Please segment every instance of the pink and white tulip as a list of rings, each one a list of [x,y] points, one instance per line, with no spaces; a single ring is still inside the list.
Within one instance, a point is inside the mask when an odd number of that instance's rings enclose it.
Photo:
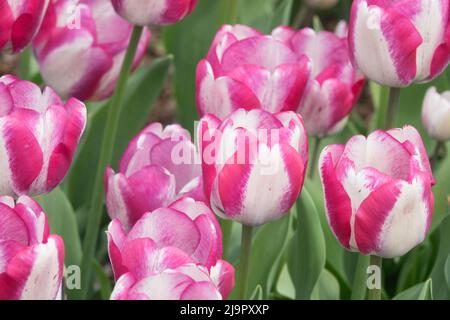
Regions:
[[[230,264],[220,259],[216,265],[209,270],[205,267],[195,263],[189,255],[176,247],[161,247],[148,238],[140,238],[129,242],[123,249],[123,263],[129,272],[122,275],[117,281],[111,297],[114,300],[217,300],[226,299],[228,295],[234,286],[234,269]]]
[[[430,226],[432,218],[434,199],[431,189],[434,181],[425,148],[418,131],[410,126],[400,129],[394,129],[387,131],[378,130],[368,136],[355,136],[348,141],[346,145],[329,145],[322,151],[320,162],[320,171],[325,197],[325,204],[328,221],[333,232],[342,245],[349,250],[388,258],[402,256],[424,240]]]
[[[32,40],[38,31],[50,0],[0,0],[0,52],[4,49],[16,53],[25,48]]]
[[[0,194],[12,196],[25,195],[37,195],[50,192],[62,181],[69,168],[86,124],[86,109],[83,103],[73,98],[64,104],[51,88],[47,87],[42,91],[38,86],[31,82],[19,80],[9,75],[0,78]]]
[[[20,197],[16,202],[10,197],[2,196],[0,200],[0,300],[49,300],[57,298],[61,287],[64,264],[64,245],[62,239],[56,235],[49,235],[49,227],[46,216],[37,202],[26,196]]]
[[[133,26],[116,14],[110,2],[106,0],[56,0],[51,2],[40,31],[33,43],[34,50],[42,76],[46,83],[54,88],[63,98],[74,97],[83,100],[100,100],[108,98],[113,93],[131,35]],[[135,58],[133,68],[137,67],[144,55],[150,39],[150,31],[144,30]]]
[[[383,85],[394,87],[404,87],[414,83],[428,82],[438,76],[447,66],[450,60],[450,47],[449,0],[413,0],[403,1],[381,0],[354,0],[352,6],[349,30],[349,42],[352,59],[359,69],[369,78]]]
[[[107,231],[109,254],[114,273],[116,279],[128,271],[127,267],[123,264],[124,258],[124,250],[131,241],[140,238],[147,238],[151,240],[159,247],[175,247],[181,250],[189,256],[196,263],[202,264],[209,269],[215,265],[222,257],[222,235],[220,226],[214,214],[204,202],[198,202],[191,198],[183,198],[174,202],[167,207],[159,208],[152,212],[146,213],[137,221],[129,232],[126,232],[120,220],[115,219],[111,222]]]
[[[441,94],[438,93],[435,87],[430,87],[427,92],[423,103],[422,116],[422,122],[430,137],[443,142],[450,140],[450,91],[446,91]]]
[[[279,27],[274,31],[274,35],[279,38],[299,56],[307,56],[310,60],[312,71],[304,96],[296,110],[302,115],[308,134],[320,137],[336,133],[343,128],[353,107],[356,103],[364,86],[364,78],[358,71],[354,69],[350,61],[346,33],[346,24],[339,23],[336,33],[326,31],[318,32],[308,28],[297,31],[287,27]]]
[[[105,177],[106,205],[111,219],[119,219],[127,232],[143,214],[168,205],[174,200],[184,196],[188,196],[200,201],[204,201],[204,196],[201,178],[201,168],[196,148],[192,142],[189,132],[178,125],[170,125],[164,128],[160,123],[153,123],[148,126],[130,142],[119,164],[119,171],[117,175],[111,167],[106,170]]]
[[[218,31],[207,56],[197,65],[197,108],[200,115],[212,114],[222,119],[241,107],[248,110],[259,108],[274,113],[282,111],[296,110],[303,96],[310,71],[309,60],[303,56],[299,56],[287,45],[280,39],[274,35],[265,35],[254,29],[243,25],[225,25]]]
[[[223,121],[212,115],[207,115],[199,122],[198,133],[203,160],[202,164],[205,193],[209,200],[212,208],[222,218],[237,221],[245,225],[254,226],[260,225],[279,218],[286,214],[295,202],[302,188],[308,160],[308,148],[307,135],[300,116],[293,112],[285,112],[274,114],[259,109],[248,111],[239,108]]]
[[[198,0],[110,0],[118,14],[131,23],[137,25],[145,26],[158,25],[164,25],[173,24],[181,20],[193,11],[197,4]]]

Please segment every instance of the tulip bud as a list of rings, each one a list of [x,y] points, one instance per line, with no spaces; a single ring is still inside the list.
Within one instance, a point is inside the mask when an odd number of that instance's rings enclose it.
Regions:
[[[354,0],[352,6],[349,30],[349,42],[352,59],[359,69],[369,78],[383,85],[394,87],[404,87],[414,83],[428,82],[438,76],[448,65],[450,58],[450,47],[449,0],[432,1],[428,0],[406,1],[378,0]]]
[[[222,218],[237,221],[245,225],[254,226],[260,225],[279,218],[287,213],[295,202],[302,188],[308,157],[307,135],[300,116],[292,112],[285,112],[273,114],[263,110],[255,110],[247,111],[242,108],[233,113],[222,122],[217,118],[211,115],[206,116],[200,121],[198,132],[203,160],[202,164],[205,194],[209,199],[212,209]]]
[[[131,23],[137,25],[145,26],[148,25],[164,25],[173,24],[179,21],[192,12],[197,4],[198,0],[179,0],[175,1],[171,0],[111,0],[114,7],[118,14]]]
[[[329,9],[335,6],[338,2],[338,0],[307,0],[306,2],[310,7],[318,9]]]
[[[116,14],[110,2],[106,0],[56,0],[51,2],[40,31],[33,43],[34,50],[42,76],[46,83],[54,88],[58,94],[65,98],[75,97],[81,100],[102,100],[111,96],[114,90],[126,52],[131,35],[133,26]],[[150,39],[150,34],[148,30],[144,30],[135,56],[133,68],[137,67],[144,55]]]
[[[117,174],[110,168],[106,169],[105,178],[106,204],[111,219],[119,219],[127,232],[143,214],[168,205],[174,200],[183,196],[190,196],[200,201],[204,200],[202,182],[200,177],[201,169],[195,145],[191,141],[190,133],[178,125],[170,125],[163,129],[161,123],[152,123],[147,127],[131,141],[120,162],[119,170]]]
[[[411,126],[400,129],[386,131],[377,130],[366,138],[362,136],[355,136],[348,141],[346,145],[330,145],[323,150],[320,161],[320,172],[324,190],[326,211],[329,224],[336,237],[345,248],[349,250],[388,258],[402,256],[423,241],[431,224],[434,200],[431,188],[434,182],[427,154],[419,133]]]
[[[433,87],[428,89],[423,103],[422,118],[422,122],[430,137],[443,142],[450,140],[450,91],[447,91],[441,94],[438,93],[435,87]]]
[[[215,266],[209,270],[203,266],[194,262],[186,253],[174,247],[160,247],[154,242],[147,238],[138,238],[127,243],[123,250],[123,265],[127,268],[128,272],[122,275],[118,280],[111,296],[111,300],[217,300],[226,299],[234,285],[234,268],[225,261],[219,260]]]
[[[0,151],[2,161],[0,161],[0,194],[4,195],[15,196],[27,194],[36,195],[50,192],[62,181],[70,166],[80,138],[84,130],[86,122],[86,109],[83,103],[73,98],[64,104],[51,88],[47,87],[42,91],[38,86],[31,82],[19,80],[9,75],[0,78],[0,132],[1,136]]]
[[[32,199],[26,196],[22,196],[15,202],[13,198],[2,196],[0,200],[0,300],[50,300],[56,298],[61,287],[64,263],[64,245],[62,239],[58,236],[49,234],[49,227],[47,218],[41,207]]]
[[[140,238],[146,238],[150,239],[160,247],[165,247],[169,246],[178,248],[187,254],[194,261],[203,265],[209,269],[215,265],[218,260],[222,258],[222,236],[220,226],[215,216],[208,206],[202,202],[198,202],[190,198],[183,198],[174,202],[167,207],[155,209],[157,210],[144,214],[134,225],[128,233],[124,231],[122,223],[117,218],[110,223],[107,233],[108,237],[109,254],[116,280],[129,270],[123,265],[124,255],[124,249],[130,241]]]
[[[337,29],[338,34],[326,31],[318,32],[308,28],[297,31],[283,27],[276,30],[276,34],[285,33],[284,41],[299,57],[304,56],[309,58],[312,70],[304,96],[296,110],[301,114],[309,135],[321,137],[336,133],[343,128],[353,107],[356,103],[364,86],[364,79],[361,74],[354,69],[349,58],[345,24],[340,23]]]
[[[270,112],[291,111],[296,110],[302,98],[310,72],[309,60],[303,56],[298,56],[283,40],[284,34],[274,34],[267,36],[249,27],[241,25],[225,25],[218,31],[207,56],[197,65],[197,106],[200,116],[210,113],[222,119],[228,116],[232,112],[240,108],[251,109],[259,108]]]
[[[48,5],[49,0],[0,0],[0,52],[4,49],[16,53],[25,48],[31,41],[39,29]]]

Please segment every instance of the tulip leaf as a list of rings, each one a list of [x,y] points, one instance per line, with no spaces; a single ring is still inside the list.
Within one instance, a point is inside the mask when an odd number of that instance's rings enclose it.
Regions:
[[[288,261],[288,266],[296,291],[296,299],[311,299],[312,292],[317,283],[322,272],[325,266],[326,256],[326,252],[325,241],[318,213],[312,197],[305,186],[297,203],[297,228],[291,242]]]
[[[393,300],[433,300],[433,296],[432,281],[433,280],[429,279],[423,283],[420,283],[400,293],[393,298]]]
[[[275,28],[282,25],[289,25],[290,23],[292,12],[293,4],[293,0],[285,0],[280,2],[280,3],[273,14],[271,20],[270,18],[270,23],[269,27],[267,31],[269,33]]]
[[[338,280],[334,276],[334,275],[324,268],[316,285],[313,290],[311,300],[339,300],[340,296],[340,286]]]
[[[263,290],[261,285],[257,285],[257,286],[253,292],[250,298],[250,300],[263,300]]]
[[[446,260],[444,269],[446,282],[447,284],[448,289],[450,290],[450,254],[449,254]]]
[[[437,255],[433,269],[431,273],[431,277],[434,283],[433,290],[434,297],[439,300],[444,299],[446,300],[450,298],[450,289],[448,285],[445,277],[446,273],[446,263],[450,254],[450,232],[447,230],[450,230],[450,215],[448,215],[443,221],[439,227],[438,231],[439,235],[439,247]]]
[[[132,137],[136,135],[147,123],[151,107],[159,95],[165,82],[172,59],[170,58],[161,58],[154,61],[150,67],[144,67],[140,68],[131,77],[126,90],[125,104],[120,120],[112,164],[115,168],[118,161]],[[95,107],[95,111],[89,112],[88,127],[83,138],[83,143],[75,160],[67,182],[67,193],[75,209],[78,209],[88,203],[92,191],[91,187],[94,181],[103,134],[107,113],[108,104],[104,103]]]
[[[49,194],[37,197],[36,199],[42,207],[44,211],[47,215],[50,227],[50,233],[59,235],[64,239],[65,253],[65,266],[75,265],[79,265],[82,253],[81,244],[79,236],[76,218],[72,207],[66,195],[62,192],[60,188],[56,188]]]

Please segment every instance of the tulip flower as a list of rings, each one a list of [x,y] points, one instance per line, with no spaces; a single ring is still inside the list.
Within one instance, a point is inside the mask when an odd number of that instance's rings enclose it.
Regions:
[[[320,161],[320,171],[325,197],[325,204],[328,221],[336,237],[345,248],[349,250],[388,258],[402,256],[423,241],[431,224],[434,200],[431,189],[434,181],[425,147],[417,130],[410,126],[400,129],[394,129],[387,131],[378,130],[366,137],[356,135],[348,141],[346,145],[330,145],[323,150]]]
[[[329,9],[335,6],[338,2],[338,0],[307,0],[306,2],[310,7],[318,9]]]
[[[193,11],[197,4],[198,0],[179,0],[175,1],[171,0],[111,0],[112,4],[119,15],[133,24],[142,26],[151,25],[164,25],[173,24],[181,20]]]
[[[439,141],[444,142],[450,140],[450,91],[443,92],[442,95],[438,93],[435,87],[430,87],[427,92],[423,103],[422,118],[422,122],[430,137]]]
[[[228,116],[232,112],[240,108],[249,110],[259,108],[273,113],[296,110],[302,98],[309,77],[310,69],[309,61],[306,57],[297,55],[293,50],[274,35],[267,36],[262,34],[258,31],[243,25],[225,25],[218,31],[207,56],[197,65],[197,106],[200,116],[210,113],[222,119]]]
[[[394,87],[406,87],[413,83],[427,82],[438,76],[449,64],[450,54],[449,0],[432,1],[428,0],[406,1],[378,0],[355,0],[352,5],[349,30],[349,41],[351,56],[358,68],[369,78],[383,85]]]
[[[50,0],[0,0],[0,52],[4,49],[16,53],[25,48],[32,40],[35,35],[38,31]]]
[[[183,196],[189,196],[199,200],[204,200],[202,182],[200,176],[202,172],[195,145],[191,141],[190,133],[178,125],[170,125],[164,128],[160,123],[153,123],[148,126],[130,142],[120,162],[118,174],[111,168],[106,169],[105,178],[106,204],[111,219],[119,218],[127,232],[143,214],[168,205],[174,200]]]
[[[216,117],[212,115],[205,116],[200,122],[198,129],[199,140],[203,159],[202,163],[205,194],[209,199],[212,209],[222,218],[237,221],[248,226],[257,226],[279,218],[287,213],[297,199],[302,187],[308,159],[308,149],[307,136],[300,116],[293,112],[285,112],[274,114],[259,109],[248,111],[240,109],[233,113],[222,122]]]
[[[119,219],[114,219],[110,224],[107,232],[108,238],[108,245],[110,258],[116,279],[125,273],[129,271],[124,263],[124,251],[127,247],[129,243],[136,239],[145,238],[152,240],[159,247],[175,247],[181,250],[189,256],[196,263],[200,263],[209,269],[216,264],[218,260],[222,257],[222,236],[220,227],[217,220],[209,207],[202,202],[198,202],[190,198],[183,198],[174,202],[167,207],[155,209],[157,210],[144,214],[134,225],[131,230],[127,233]]]
[[[129,271],[121,276],[117,281],[111,297],[112,300],[215,300],[226,299],[234,284],[234,269],[229,263],[221,260],[210,270],[201,265],[195,263],[188,254],[174,247],[160,247],[154,242],[147,238],[139,238],[127,243],[123,251],[123,263]]]
[[[64,104],[51,88],[47,87],[42,91],[38,86],[31,82],[19,80],[9,75],[0,78],[0,129],[1,135],[0,152],[2,161],[0,161],[0,195],[16,196],[28,194],[37,195],[50,192],[62,181],[70,166],[80,138],[84,130],[86,122],[86,109],[83,103],[73,98]]]
[[[114,90],[131,35],[133,26],[116,14],[110,2],[103,0],[57,0],[51,2],[40,31],[33,43],[34,50],[42,76],[46,83],[54,88],[58,94],[64,97],[75,97],[82,100],[101,100],[110,97]],[[141,38],[134,61],[134,67],[138,66],[144,55],[150,39],[150,33],[145,29]]]
[[[343,128],[350,112],[357,101],[364,85],[364,77],[353,68],[349,58],[345,26],[341,22],[337,29],[338,34],[326,31],[318,32],[308,28],[297,31],[287,27],[280,27],[275,30],[274,34],[278,37],[300,57],[305,55],[311,60],[312,72],[304,97],[296,110],[301,114],[308,132],[312,136],[321,137],[335,133]]]
[[[0,200],[0,300],[49,300],[57,298],[61,288],[64,262],[64,245],[62,239],[58,236],[49,234],[49,226],[46,216],[37,202],[26,196],[19,197],[16,203],[12,197],[2,196]]]

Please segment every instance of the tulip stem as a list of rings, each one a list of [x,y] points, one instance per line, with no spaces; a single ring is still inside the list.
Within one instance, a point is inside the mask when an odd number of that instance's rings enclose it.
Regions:
[[[353,284],[351,296],[351,300],[364,300],[366,295],[366,291],[367,285],[366,286],[367,272],[367,268],[369,264],[369,256],[360,254],[359,255],[356,268],[353,280]]]
[[[121,111],[127,82],[132,66],[143,28],[135,25],[131,37],[114,94],[108,106],[108,112],[102,142],[95,180],[92,191],[92,196],[90,204],[86,231],[83,244],[83,253],[81,267],[82,272],[81,289],[77,292],[76,297],[80,299],[85,299],[89,291],[95,252],[96,250],[101,220],[103,212],[104,196],[103,178],[106,167],[111,160],[115,144]]]
[[[312,179],[314,178],[315,173],[317,165],[320,147],[321,142],[322,138],[318,137],[316,137],[314,143],[314,147],[312,156],[311,161],[310,169],[309,174],[309,178]]]
[[[391,87],[389,91],[389,96],[388,107],[386,115],[385,125],[385,129],[391,129],[395,125],[397,116],[400,97],[400,88],[397,88]]]
[[[240,300],[244,300],[247,298],[248,282],[248,277],[250,268],[250,254],[251,250],[252,240],[253,227],[242,225],[242,231],[241,248],[239,268],[239,283],[238,281],[239,289],[239,293],[238,297]]]
[[[433,170],[437,168],[436,167],[439,161],[444,157],[446,152],[446,148],[445,143],[441,141],[437,141],[434,151],[431,157],[430,158],[430,163]]]
[[[380,287],[374,288],[369,288],[368,291],[367,296],[367,300],[381,300],[381,284]],[[373,266],[378,267],[378,268],[381,273],[382,265],[382,258],[378,256],[374,255],[370,255],[370,266],[375,267]],[[378,275],[381,276],[381,275],[382,274]]]

